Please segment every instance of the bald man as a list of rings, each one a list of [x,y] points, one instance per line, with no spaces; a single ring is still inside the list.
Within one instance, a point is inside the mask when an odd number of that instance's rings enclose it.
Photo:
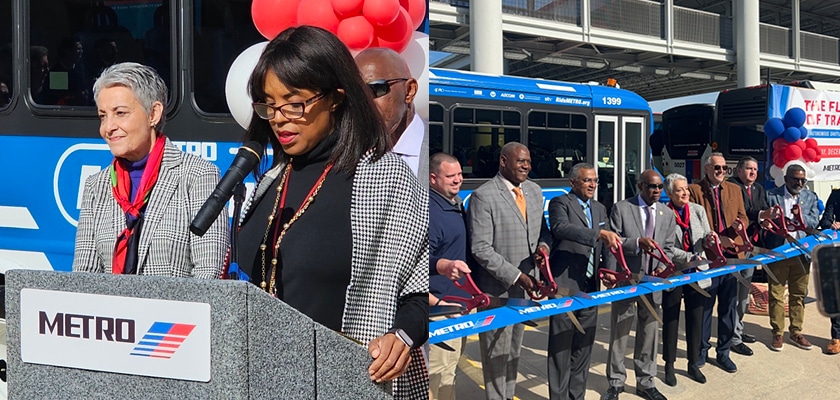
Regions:
[[[427,187],[429,174],[428,163],[428,135],[424,121],[416,114],[413,102],[418,88],[418,83],[411,75],[409,67],[399,54],[389,48],[368,48],[354,57],[363,79],[371,89],[372,95],[389,131],[392,145],[391,151],[401,156],[422,183]]]

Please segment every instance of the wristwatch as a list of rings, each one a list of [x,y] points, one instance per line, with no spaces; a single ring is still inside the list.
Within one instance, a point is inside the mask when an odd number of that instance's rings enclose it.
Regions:
[[[391,329],[386,332],[388,333],[392,333],[396,335],[401,341],[409,347],[411,348],[414,344],[412,339],[410,337],[403,329],[399,328],[391,328]]]

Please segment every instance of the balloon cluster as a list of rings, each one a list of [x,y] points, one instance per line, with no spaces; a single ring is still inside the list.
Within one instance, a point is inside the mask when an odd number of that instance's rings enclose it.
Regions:
[[[289,27],[304,25],[321,27],[333,33],[352,51],[360,51],[370,47],[387,47],[401,53],[412,40],[412,34],[424,21],[426,13],[426,0],[253,0],[251,9],[252,19],[257,29],[266,39],[270,40]]]
[[[806,118],[806,112],[800,108],[791,108],[785,114],[783,118],[769,118],[764,125],[764,132],[772,143],[773,151],[773,164],[770,169],[770,174],[774,179],[778,187],[784,184],[784,174],[788,166],[792,164],[799,164],[805,169],[809,179],[813,177],[814,171],[807,163],[819,162],[821,159],[818,142],[812,138],[807,138],[808,134],[807,128],[803,126]]]

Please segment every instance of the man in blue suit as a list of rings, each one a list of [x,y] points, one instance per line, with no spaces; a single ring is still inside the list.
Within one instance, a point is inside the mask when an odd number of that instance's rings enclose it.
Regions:
[[[805,350],[810,350],[813,346],[802,334],[804,318],[804,298],[807,292],[809,280],[810,262],[803,255],[767,265],[780,282],[769,281],[769,295],[768,308],[773,337],[770,350],[781,351],[784,345],[783,339],[785,316],[784,292],[786,283],[788,284],[789,302],[790,334],[789,339],[791,343]],[[768,202],[771,207],[777,205],[781,206],[787,218],[792,218],[791,207],[797,204],[801,207],[802,220],[808,228],[817,228],[819,220],[818,199],[816,194],[804,186],[807,181],[805,171],[802,166],[794,164],[788,167],[785,173],[785,185],[767,191]],[[764,242],[771,248],[784,244],[784,237],[768,234]],[[804,232],[799,231],[790,233],[797,239],[805,236]]]

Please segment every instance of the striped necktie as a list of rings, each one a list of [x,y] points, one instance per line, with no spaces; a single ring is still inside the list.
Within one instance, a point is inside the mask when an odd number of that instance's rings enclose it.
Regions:
[[[591,278],[594,274],[595,267],[594,266],[594,252],[595,250],[593,246],[590,250],[587,267],[586,274],[586,278]],[[592,228],[593,223],[592,218],[590,205],[586,203],[582,203],[582,207],[586,215],[587,219],[587,224],[589,228]]]

